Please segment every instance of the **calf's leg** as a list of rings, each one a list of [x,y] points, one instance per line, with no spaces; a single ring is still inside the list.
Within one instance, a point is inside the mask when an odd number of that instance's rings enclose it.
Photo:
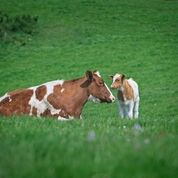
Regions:
[[[133,115],[134,113],[134,118],[138,118],[139,114],[139,100],[137,100],[134,104]]]
[[[131,119],[133,118],[133,114],[134,102],[132,100],[128,105],[128,111],[127,115],[128,113],[128,118]]]

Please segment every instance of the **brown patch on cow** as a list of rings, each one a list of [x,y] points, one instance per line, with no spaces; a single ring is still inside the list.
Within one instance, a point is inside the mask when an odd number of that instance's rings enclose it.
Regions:
[[[40,115],[42,116],[51,117],[52,116],[50,111],[51,110],[47,109]]]
[[[24,90],[19,90],[12,92],[8,93],[9,97],[8,101],[5,97],[5,101],[4,99],[3,102],[0,102],[0,114],[2,114],[8,116],[14,115],[29,114],[31,108],[32,107],[28,104],[30,99],[33,94],[33,90],[27,89],[22,89]]]
[[[61,91],[63,87],[61,85],[58,85],[54,86],[53,92],[57,95],[59,95],[57,96],[61,95]]]
[[[25,91],[27,89],[19,89],[8,93],[8,95],[15,96],[15,95],[19,95],[20,93]]]
[[[61,111],[57,114],[52,115],[55,117],[60,116],[65,118],[69,118],[69,116],[74,116],[79,117],[81,113],[81,103],[80,99],[77,103],[75,100],[79,98],[81,98],[82,101],[83,99],[83,97],[87,97],[87,93],[86,92],[86,96],[82,96],[83,94],[80,89],[81,82],[82,84],[84,80],[78,79],[79,80],[65,81],[63,84],[63,86],[59,85],[54,86],[53,93],[51,94],[47,97],[47,101],[56,109],[60,109]],[[76,91],[76,88],[78,88],[78,91]],[[64,92],[61,91],[64,89]]]
[[[68,114],[62,109],[59,114],[61,117],[65,118],[69,118]]]
[[[37,116],[37,108],[33,107],[32,110],[32,115]]]
[[[47,89],[45,85],[42,85],[38,87],[35,92],[36,96],[36,97],[40,102],[42,100],[47,92]]]
[[[50,110],[48,109],[46,109],[41,115],[41,116],[48,117],[53,117],[58,118],[60,115],[60,117],[69,118],[69,116],[62,108],[61,110],[58,114],[54,114],[52,115]]]
[[[47,98],[47,101],[56,109],[60,109],[59,106],[59,102],[56,98],[54,94],[50,94]]]

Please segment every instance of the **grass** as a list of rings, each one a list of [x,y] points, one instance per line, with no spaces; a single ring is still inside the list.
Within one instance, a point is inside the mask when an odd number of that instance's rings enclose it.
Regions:
[[[43,1],[39,0],[19,1],[21,0],[10,1],[0,0],[0,10],[7,13],[11,16],[21,15],[26,13],[38,17],[38,33],[31,37],[23,47],[20,42],[15,44],[5,44],[0,42],[0,95],[18,88],[23,88],[32,86],[52,80],[61,79],[72,79],[82,76],[89,69],[98,69],[108,85],[112,84],[107,75],[122,72],[132,77],[139,83],[141,96],[140,119],[132,121],[120,119],[117,113],[117,104],[99,104],[87,103],[83,111],[83,121],[60,122],[47,118],[41,119],[25,116],[7,118],[0,116],[0,177],[4,178],[9,177],[35,177],[70,177],[111,178],[115,177],[130,178],[169,178],[177,177],[178,157],[178,126],[178,112],[177,108],[178,98],[178,78],[177,74],[178,68],[178,26],[177,22],[178,16],[178,2],[169,0],[143,1],[128,0],[124,1],[112,0],[107,1],[103,0],[83,0],[65,1],[49,0]]]

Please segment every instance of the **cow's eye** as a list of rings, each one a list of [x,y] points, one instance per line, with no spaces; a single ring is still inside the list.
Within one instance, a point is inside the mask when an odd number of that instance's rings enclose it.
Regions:
[[[104,83],[101,79],[98,83],[100,84],[98,85],[104,85]]]
[[[119,82],[120,80],[121,79],[116,79],[115,82]]]

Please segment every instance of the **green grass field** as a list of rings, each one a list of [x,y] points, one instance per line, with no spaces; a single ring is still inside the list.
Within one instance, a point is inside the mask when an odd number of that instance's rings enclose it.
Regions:
[[[12,16],[26,14],[38,16],[39,20],[36,28],[37,32],[33,37],[29,36],[25,45],[21,45],[21,41],[10,44],[0,43],[0,96],[8,91],[37,85],[49,81],[59,79],[73,79],[83,76],[86,70],[93,70],[98,69],[108,85],[112,84],[107,76],[118,72],[122,72],[134,78],[139,83],[141,96],[140,111],[140,118],[136,120],[127,120],[119,118],[117,111],[117,103],[103,104],[87,103],[83,111],[83,120],[74,120],[70,122],[60,122],[49,118],[41,119],[25,116],[7,118],[0,116],[0,178],[43,178],[47,177],[86,178],[178,178],[178,54],[178,0],[128,0],[124,1],[118,0],[70,0],[66,1],[58,0],[30,0],[26,1],[16,0],[0,0],[0,10]],[[115,96],[116,91],[112,91]]]

